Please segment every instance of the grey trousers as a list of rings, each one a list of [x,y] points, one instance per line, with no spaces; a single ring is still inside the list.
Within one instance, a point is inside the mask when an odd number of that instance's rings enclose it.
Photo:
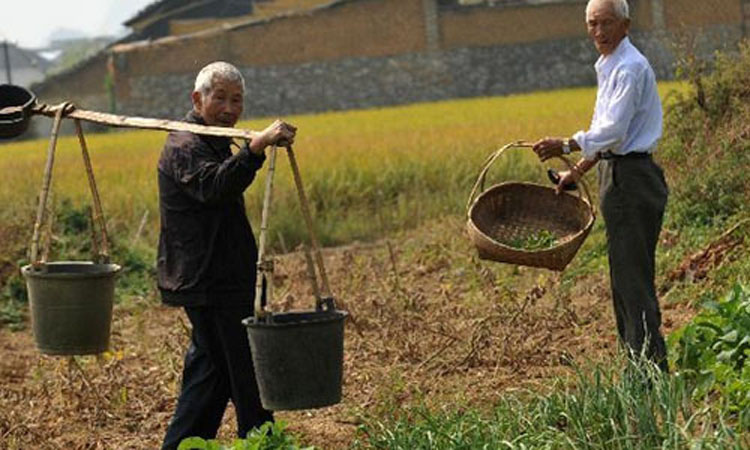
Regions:
[[[667,371],[666,346],[660,331],[661,316],[655,288],[655,251],[661,229],[664,212],[668,196],[668,190],[662,170],[650,157],[642,158],[622,158],[602,160],[598,164],[601,210],[605,221],[608,244],[611,290],[619,337],[631,354],[638,355],[643,353],[663,370]]]

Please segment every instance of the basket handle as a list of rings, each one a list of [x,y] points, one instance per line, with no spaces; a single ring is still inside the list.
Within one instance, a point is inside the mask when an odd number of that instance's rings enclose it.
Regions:
[[[533,148],[534,144],[528,141],[519,140],[509,143],[492,153],[485,161],[482,169],[477,179],[472,188],[466,207],[467,216],[471,208],[479,194],[484,191],[484,187],[487,174],[490,168],[499,157],[506,151],[511,148]],[[581,177],[580,182],[586,197],[579,191],[579,198],[586,202],[594,215],[595,215],[592,198],[586,181]],[[573,164],[566,158],[562,156],[555,157],[561,160],[566,164],[568,168],[572,170]]]

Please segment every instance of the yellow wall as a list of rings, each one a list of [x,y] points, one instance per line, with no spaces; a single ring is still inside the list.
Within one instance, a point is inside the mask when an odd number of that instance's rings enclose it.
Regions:
[[[266,25],[250,27],[230,33],[231,47],[235,61],[243,65],[285,64],[339,59],[349,57],[366,57],[391,55],[422,51],[426,46],[424,25],[422,19],[422,0],[364,0],[343,5],[311,15],[298,16],[270,22]]]
[[[169,37],[152,43],[128,44],[117,47],[117,98],[129,98],[130,78],[165,74],[192,74],[209,62],[221,59],[230,61],[242,67],[281,65],[328,61],[354,57],[378,57],[427,51],[424,0],[357,0],[311,12],[263,21],[229,30],[215,29],[180,37]],[[564,3],[506,7],[484,7],[441,10],[438,17],[440,49],[503,45],[586,36],[584,13],[586,0],[572,0]],[[742,17],[739,0],[637,0],[631,8],[634,30],[653,30],[653,7],[662,3],[664,22],[668,29],[677,30],[684,26],[697,27],[721,24],[739,25]],[[104,94],[104,79],[106,72],[106,57],[101,57],[75,72],[57,77],[44,88],[51,91],[60,90],[85,95]],[[288,0],[315,6],[322,0]],[[191,25],[186,22],[174,27]]]
[[[176,40],[155,45],[138,47],[125,53],[127,60],[125,71],[128,76],[134,76],[153,75],[165,73],[178,73],[195,72],[208,63],[218,60],[231,60],[230,54],[226,51],[228,39],[228,35],[224,33],[213,33],[209,36],[201,38]]]
[[[448,11],[441,15],[440,22],[442,47],[449,48],[498,45],[528,42],[550,39],[581,36],[586,34],[584,13],[585,3],[565,3],[558,4],[511,7],[477,8]]]
[[[742,12],[739,0],[713,0],[709,1],[703,0],[664,0],[665,18],[666,26],[670,29],[676,29],[683,26],[696,27],[722,24],[731,25],[737,25],[742,23]]]
[[[425,51],[426,45],[423,0],[359,0],[305,14],[276,19],[223,32],[219,31],[198,33],[187,40],[176,40],[127,52],[129,73],[133,74],[190,72],[213,60],[227,59],[243,66],[260,66],[333,60],[351,57],[374,57]],[[586,0],[579,0],[555,4],[545,4],[511,7],[485,7],[443,10],[439,17],[440,48],[446,49],[501,45],[586,36],[584,13]],[[633,30],[653,30],[653,6],[663,4],[665,24],[670,30],[684,26],[700,26],[741,23],[740,2],[736,0],[712,0],[709,4],[702,0],[640,0],[632,5]],[[193,32],[201,27],[223,23],[235,24],[247,18],[227,20],[173,22],[172,27],[174,33]],[[300,8],[317,6],[322,0],[295,0]]]
[[[640,0],[636,3],[631,3],[630,9],[631,25],[635,30],[649,30],[653,28],[652,0]]]
[[[76,71],[59,75],[55,78],[53,82],[46,82],[42,85],[42,89],[35,93],[41,98],[46,96],[48,92],[52,92],[51,96],[58,100],[61,96],[53,94],[57,91],[61,90],[69,92],[75,92],[77,96],[97,95],[105,92],[104,81],[107,73],[106,56],[102,55],[87,62]]]
[[[129,75],[138,75],[158,73],[182,73],[195,71],[207,63],[219,59],[227,59],[240,66],[291,64],[304,62],[334,60],[349,57],[367,57],[391,55],[422,51],[426,47],[422,7],[422,0],[363,0],[344,4],[312,14],[303,14],[242,27],[224,32],[207,32],[187,38],[174,38],[149,46],[133,47],[126,52],[128,62],[127,67]]]

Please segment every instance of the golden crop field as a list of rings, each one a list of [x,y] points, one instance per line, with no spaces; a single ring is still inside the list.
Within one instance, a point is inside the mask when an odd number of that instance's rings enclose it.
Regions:
[[[304,182],[316,216],[316,225],[325,244],[335,244],[358,239],[376,238],[391,230],[412,226],[427,218],[446,213],[462,213],[468,192],[485,157],[494,150],[513,140],[531,140],[548,135],[568,135],[588,125],[595,97],[593,87],[502,97],[459,100],[377,109],[294,116],[285,118],[299,127],[296,150]],[[88,133],[87,138],[103,204],[113,234],[133,232],[147,210],[149,215],[145,236],[150,242],[155,238],[158,227],[158,204],[155,167],[166,135],[162,131],[115,131],[101,134]],[[32,222],[46,155],[47,139],[0,144],[0,167],[5,178],[0,186],[1,221]],[[53,181],[55,199],[71,198],[75,203],[89,202],[89,194],[76,136],[64,136],[59,141]],[[274,226],[291,245],[302,239],[304,234],[285,153],[280,153],[272,214]],[[500,164],[502,169],[494,172],[490,180],[541,178],[540,165],[530,151],[519,151]],[[247,193],[248,208],[255,223],[259,220],[263,183],[256,180]],[[240,123],[243,128],[260,129],[271,119],[265,118]],[[666,82],[659,87],[663,95],[679,85]]]

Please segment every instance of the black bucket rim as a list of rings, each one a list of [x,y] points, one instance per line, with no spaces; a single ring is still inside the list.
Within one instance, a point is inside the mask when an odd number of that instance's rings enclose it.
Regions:
[[[315,310],[299,310],[269,313],[273,317],[301,315],[302,316],[319,316],[316,318],[287,322],[279,322],[273,321],[269,322],[256,320],[256,316],[250,316],[242,320],[242,324],[249,329],[270,328],[288,328],[311,324],[323,324],[344,321],[349,314],[347,311],[336,309],[331,311],[325,310],[321,311]]]
[[[10,104],[6,105],[0,109],[7,107],[12,108],[9,112],[4,112],[0,114],[0,139],[9,139],[17,137],[21,135],[27,130],[31,117],[32,109],[37,101],[36,95],[31,91],[21,86],[10,84],[0,84],[0,93],[4,93],[4,97],[16,95],[24,101],[19,104]]]
[[[9,113],[5,113],[9,116],[0,115],[0,120],[16,120],[28,116],[28,112],[37,100],[36,95],[30,90],[18,85],[4,83],[0,85],[0,92],[7,89],[14,90],[21,94],[23,94],[29,98],[24,103],[16,105],[8,105],[5,107],[13,107],[18,109]],[[23,114],[18,118],[18,113]]]
[[[122,268],[120,265],[113,263],[98,263],[91,261],[56,261],[42,263],[39,270],[30,264],[22,267],[21,271],[24,277],[30,278],[51,279],[85,279],[110,277],[120,272]],[[65,272],[51,272],[44,269],[51,266],[58,268],[64,268],[65,266],[83,268],[91,268],[96,269],[91,271]]]

